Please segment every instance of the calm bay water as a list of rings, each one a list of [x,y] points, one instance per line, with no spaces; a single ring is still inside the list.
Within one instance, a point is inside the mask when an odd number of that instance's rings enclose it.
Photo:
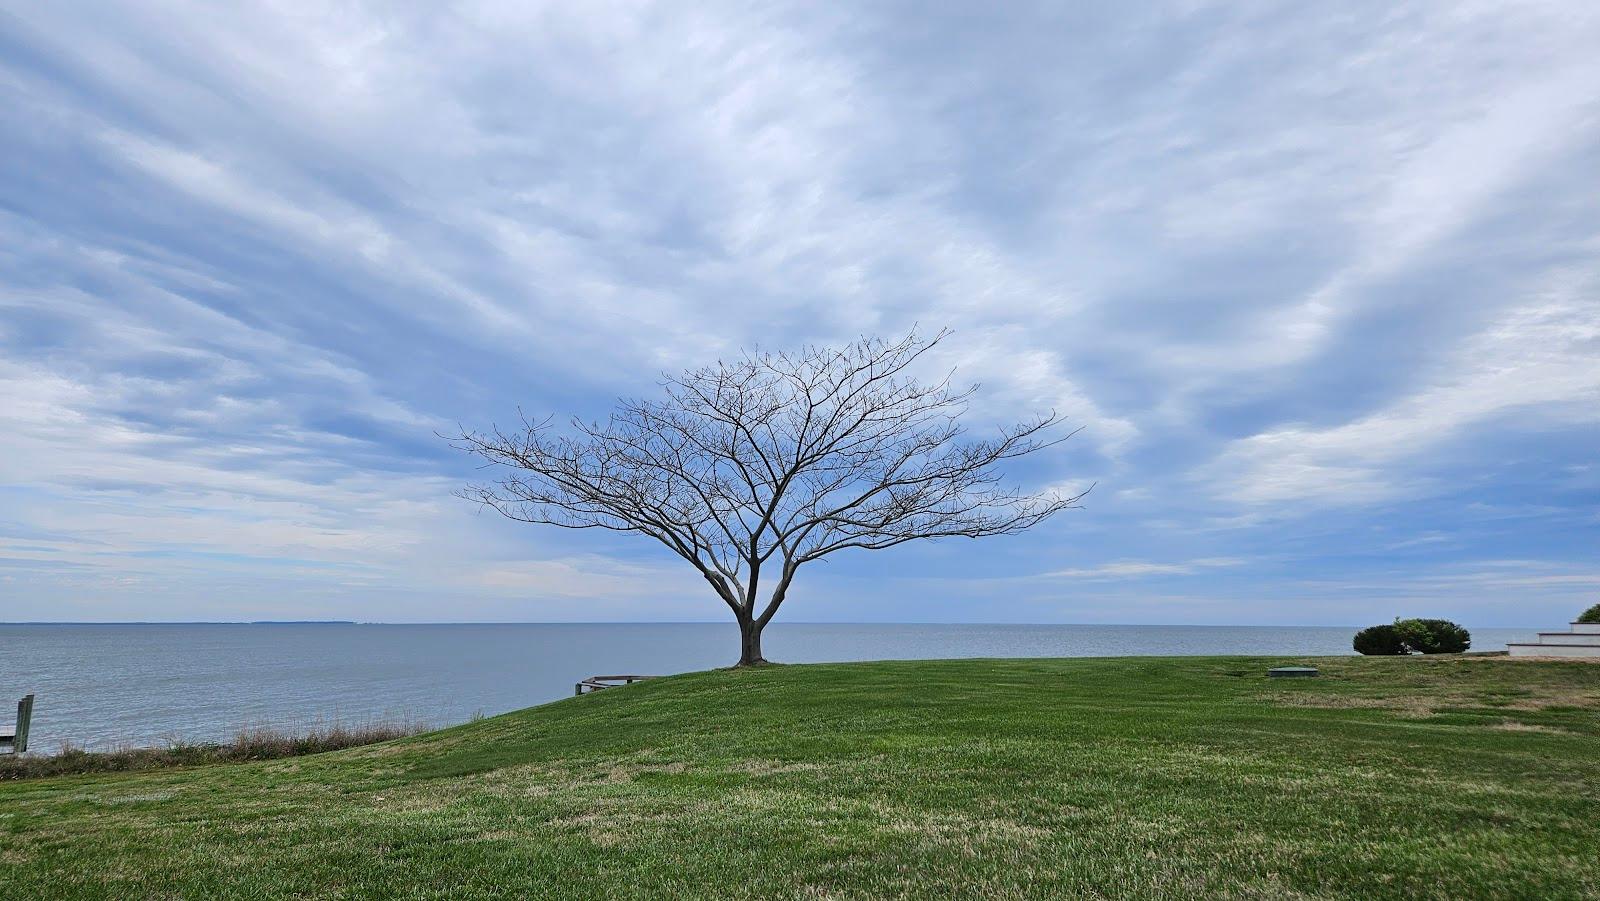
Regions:
[[[574,682],[589,675],[621,673],[668,674],[729,665],[737,654],[733,624],[679,624],[239,625],[0,625],[0,726],[9,726],[11,700],[30,692],[39,696],[33,725],[33,750],[54,751],[64,740],[89,748],[225,738],[241,727],[263,725],[299,729],[320,723],[410,719],[439,727],[570,696]],[[839,624],[772,624],[763,641],[768,658],[785,662],[936,658],[1242,654],[1311,656],[1349,654],[1353,627]],[[1502,650],[1506,641],[1531,639],[1534,629],[1473,629],[1475,650]]]

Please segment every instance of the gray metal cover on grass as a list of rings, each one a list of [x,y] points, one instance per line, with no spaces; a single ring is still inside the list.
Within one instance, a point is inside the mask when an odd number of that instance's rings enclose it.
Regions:
[[[1319,673],[1318,669],[1314,667],[1303,667],[1290,666],[1286,667],[1278,667],[1270,669],[1268,673],[1269,677],[1316,677]]]

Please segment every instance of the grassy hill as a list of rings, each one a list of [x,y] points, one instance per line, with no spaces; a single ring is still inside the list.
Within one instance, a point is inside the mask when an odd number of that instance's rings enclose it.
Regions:
[[[1600,897],[1600,665],[1487,658],[1322,659],[1320,680],[1267,680],[1264,658],[1126,658],[907,662],[782,667],[690,674],[576,698],[398,742],[294,760],[0,784],[0,880],[8,897],[251,897],[850,898],[905,897]]]

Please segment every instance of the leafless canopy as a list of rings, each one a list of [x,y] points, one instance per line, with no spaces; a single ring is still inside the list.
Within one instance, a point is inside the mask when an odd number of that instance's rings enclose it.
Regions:
[[[1002,430],[992,438],[970,438],[959,420],[976,388],[952,389],[949,378],[926,385],[907,375],[914,362],[948,335],[943,331],[931,338],[863,339],[839,349],[808,348],[796,353],[756,353],[665,379],[662,400],[624,400],[605,423],[573,421],[569,434],[557,434],[546,421],[523,420],[514,431],[462,432],[455,442],[499,471],[500,478],[462,492],[514,520],[572,528],[634,532],[656,539],[696,568],[733,612],[745,636],[741,663],[761,662],[759,633],[777,612],[799,566],[846,548],[882,549],[917,539],[1003,535],[1022,531],[1079,501],[1081,494],[1025,493],[1003,486],[997,463],[1043,449],[1071,436],[1056,434],[1054,413]]]

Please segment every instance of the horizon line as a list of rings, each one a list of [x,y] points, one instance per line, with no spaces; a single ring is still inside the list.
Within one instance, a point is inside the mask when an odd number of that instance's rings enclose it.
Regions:
[[[188,625],[243,626],[258,625],[393,626],[468,626],[541,625],[545,626],[594,625],[736,625],[722,620],[516,621],[508,620],[456,621],[280,620],[84,620],[70,621],[31,620],[27,621],[0,621],[0,626],[165,626]],[[944,626],[1039,626],[1229,628],[1323,628],[1328,629],[1365,628],[1355,624],[1303,624],[1201,623],[1136,623],[927,621],[824,621],[791,620],[776,621],[771,625],[909,626],[937,625]],[[1505,629],[1538,628],[1534,626],[1490,626],[1476,627]]]

